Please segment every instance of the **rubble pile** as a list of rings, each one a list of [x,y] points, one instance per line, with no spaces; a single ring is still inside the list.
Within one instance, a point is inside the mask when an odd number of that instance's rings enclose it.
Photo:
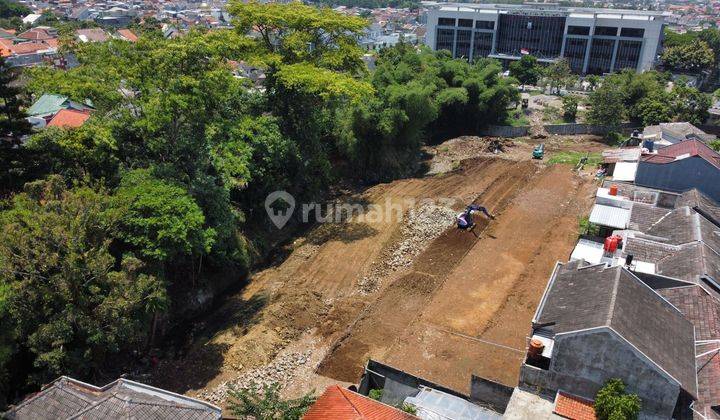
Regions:
[[[247,389],[254,386],[258,389],[262,389],[266,386],[274,383],[278,383],[281,389],[296,375],[297,368],[310,362],[311,350],[306,350],[308,351],[291,353],[280,356],[270,363],[266,365],[244,372],[237,377],[222,383],[212,390],[200,393],[196,397],[217,404],[223,404],[228,398],[228,392],[232,389]]]
[[[401,229],[401,240],[386,251],[381,259],[380,263],[373,264],[370,273],[360,280],[359,285],[362,293],[372,293],[378,289],[382,278],[394,272],[411,265],[414,259],[430,242],[441,234],[446,229],[454,223],[457,212],[448,207],[435,204],[426,203],[415,209],[411,209],[405,217]]]

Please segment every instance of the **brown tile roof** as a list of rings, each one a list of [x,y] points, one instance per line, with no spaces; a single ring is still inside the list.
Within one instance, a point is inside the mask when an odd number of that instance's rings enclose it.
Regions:
[[[335,385],[327,388],[326,390],[318,399],[302,418],[305,420],[411,420],[418,418],[397,409],[343,388],[339,386]]]
[[[596,419],[593,402],[561,391],[559,391],[556,396],[554,413],[563,417],[574,420],[594,420]]]
[[[117,31],[120,36],[126,40],[127,40],[131,42],[136,42],[138,39],[137,35],[134,34],[131,30],[127,29],[121,29]]]
[[[17,35],[18,39],[19,38],[36,41],[39,40],[43,40],[52,38],[54,37],[45,30],[37,28],[32,29]]]
[[[686,318],[695,325],[696,341],[720,339],[720,302],[711,296],[697,285],[659,290],[658,292],[681,311]],[[712,352],[696,359],[698,380],[698,400],[694,408],[710,418],[718,418],[718,413],[709,416],[711,407],[720,405],[720,353]],[[697,355],[704,354],[720,347],[720,343],[714,342],[696,346]]]
[[[76,35],[83,41],[90,42],[103,42],[108,40],[109,38],[107,34],[103,29],[99,28],[93,28],[89,29],[80,29],[76,31]]]

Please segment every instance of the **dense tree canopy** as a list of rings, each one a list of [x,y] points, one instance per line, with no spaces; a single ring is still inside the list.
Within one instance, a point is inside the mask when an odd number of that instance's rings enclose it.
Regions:
[[[701,124],[708,118],[708,110],[711,104],[710,95],[705,94],[692,87],[686,86],[682,80],[675,82],[672,90],[667,90],[668,81],[663,74],[652,71],[637,74],[633,71],[624,71],[604,78],[601,86],[590,95],[589,100],[591,108],[588,114],[588,119],[591,123],[617,125],[624,121],[632,121],[647,125],[675,121],[686,121],[696,124]]]
[[[509,67],[510,75],[518,80],[521,85],[531,84],[532,85],[537,83],[542,73],[542,69],[534,56],[530,55],[524,55],[520,60],[512,62]]]
[[[356,39],[367,21],[298,3],[266,4],[231,2],[235,30],[195,31],[167,40],[149,28],[135,44],[117,39],[102,43],[66,43],[62,47],[75,53],[80,65],[67,71],[40,66],[27,71],[27,92],[37,98],[44,93],[65,95],[74,101],[94,104],[91,116],[80,128],[49,128],[32,135],[13,155],[0,155],[2,165],[11,168],[13,181],[2,184],[8,198],[0,208],[0,316],[10,327],[0,333],[0,394],[13,394],[62,373],[84,378],[102,374],[111,355],[131,351],[146,352],[153,339],[159,313],[171,320],[182,316],[182,300],[203,288],[212,289],[220,279],[239,278],[275,239],[276,232],[263,211],[265,197],[275,190],[287,190],[299,201],[322,198],[332,184],[340,179],[373,182],[412,174],[419,168],[421,147],[429,141],[477,132],[482,126],[504,120],[507,106],[519,98],[514,79],[501,77],[501,68],[496,61],[482,60],[474,64],[403,44],[383,51],[372,74],[366,68]],[[238,62],[260,66],[267,75],[262,87],[232,73]],[[121,320],[107,326],[109,318]]]

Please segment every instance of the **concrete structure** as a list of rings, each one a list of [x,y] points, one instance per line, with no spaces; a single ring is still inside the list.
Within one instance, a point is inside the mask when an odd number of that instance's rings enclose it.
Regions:
[[[454,57],[464,57],[471,60],[486,57],[500,59],[506,63],[520,59],[523,54],[531,54],[544,62],[550,62],[562,57],[567,58],[574,72],[584,74],[604,74],[627,68],[643,71],[651,69],[655,63],[660,48],[665,14],[661,12],[647,11],[558,7],[552,4],[506,5],[464,3],[460,4],[437,3],[430,6],[427,18],[426,44],[435,50],[450,50]]]

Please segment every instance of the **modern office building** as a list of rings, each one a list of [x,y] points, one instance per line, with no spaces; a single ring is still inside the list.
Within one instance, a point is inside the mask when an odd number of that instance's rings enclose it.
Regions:
[[[602,74],[629,68],[644,72],[652,68],[658,55],[661,44],[665,14],[663,12],[565,7],[547,3],[536,3],[521,5],[507,5],[460,3],[428,3],[426,44],[435,50],[450,50],[455,58],[463,57],[472,60],[484,57],[500,59],[506,64],[511,61],[520,59],[524,54],[531,54],[546,63],[562,57],[567,58],[573,71],[582,74]]]

